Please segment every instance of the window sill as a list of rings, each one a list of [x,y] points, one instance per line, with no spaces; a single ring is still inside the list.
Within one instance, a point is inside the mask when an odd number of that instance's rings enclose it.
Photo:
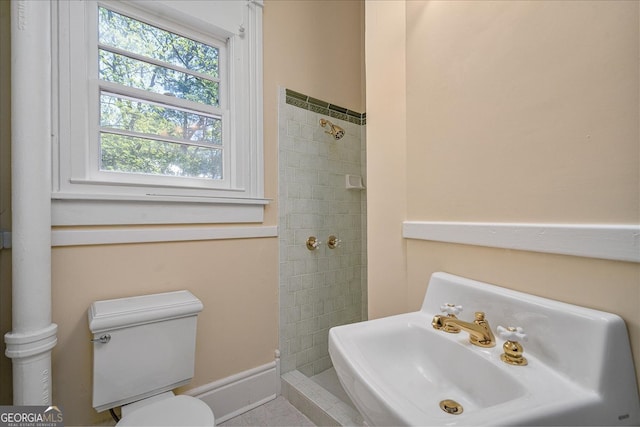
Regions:
[[[264,219],[264,206],[269,203],[269,199],[253,198],[224,198],[184,196],[150,195],[142,196],[120,195],[92,195],[72,193],[57,193],[52,194],[52,226],[94,225],[158,224],[233,223],[262,223]]]

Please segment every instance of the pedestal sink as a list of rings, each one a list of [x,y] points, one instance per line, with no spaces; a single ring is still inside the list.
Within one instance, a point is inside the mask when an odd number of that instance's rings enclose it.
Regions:
[[[332,328],[329,334],[329,353],[341,383],[369,426],[428,425],[638,425],[640,421],[640,406],[634,368],[626,327],[619,316],[538,297],[445,273],[435,273],[431,278],[421,311]],[[501,361],[504,340],[498,338],[496,347],[483,348],[471,344],[467,333],[452,334],[432,328],[432,319],[446,302],[463,306],[459,319],[471,320],[475,311],[484,311],[494,333],[498,325],[523,327],[528,339],[523,344],[527,366],[514,366]]]

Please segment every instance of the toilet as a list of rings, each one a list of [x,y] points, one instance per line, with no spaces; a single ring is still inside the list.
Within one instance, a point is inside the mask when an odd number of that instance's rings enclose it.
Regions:
[[[215,417],[209,406],[199,399],[184,395],[174,395],[172,390],[189,382],[194,374],[197,314],[204,308],[202,302],[187,290],[92,302],[88,312],[89,327],[93,335],[93,407],[99,412],[121,406],[122,417],[116,426],[215,426]]]

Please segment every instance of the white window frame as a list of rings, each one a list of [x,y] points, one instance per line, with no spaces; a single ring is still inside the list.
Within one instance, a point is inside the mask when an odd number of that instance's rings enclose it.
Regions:
[[[233,127],[240,125],[229,120],[229,96],[231,91],[229,87],[230,80],[228,75],[231,71],[227,65],[227,40],[229,35],[218,30],[217,37],[179,26],[168,20],[161,20],[126,4],[98,1],[97,5],[137,20],[148,23],[165,30],[217,48],[219,52],[220,107],[203,108],[199,111],[219,115],[223,122],[223,144],[220,148],[224,151],[223,180],[194,179],[179,177],[157,176],[142,174],[100,171],[96,161],[85,162],[86,169],[84,173],[91,181],[98,182],[150,185],[152,187],[176,187],[206,189],[227,189],[238,188],[236,177],[229,173],[234,154],[233,149],[237,144],[229,143],[234,139],[235,133]],[[163,104],[165,96],[151,92],[146,92],[139,89],[128,88],[118,84],[93,78],[89,79],[89,117],[99,117],[99,96],[102,91],[116,95],[130,96],[146,101],[153,101]],[[90,76],[98,76],[98,48],[97,31],[93,30],[88,35],[88,67]],[[90,141],[79,149],[88,148],[88,159],[97,159],[99,155],[99,144],[94,141]],[[195,112],[197,107],[191,106],[192,102],[175,98],[174,105],[165,104],[170,107],[183,107]],[[97,22],[97,7],[86,7],[87,22]],[[90,119],[89,124],[89,135],[98,135],[100,131],[97,121]]]
[[[263,222],[264,206],[269,202],[264,199],[262,128],[262,2],[254,0],[187,2],[174,0],[152,1],[85,0],[56,2],[52,16],[53,109],[52,225],[80,225]],[[207,43],[214,39],[226,41],[226,48],[221,51],[220,72],[229,74],[220,76],[227,84],[220,95],[225,139],[230,142],[225,151],[224,177],[222,181],[106,172],[99,171],[96,151],[98,142],[99,86],[105,84],[97,79],[97,9],[98,5],[173,32]]]

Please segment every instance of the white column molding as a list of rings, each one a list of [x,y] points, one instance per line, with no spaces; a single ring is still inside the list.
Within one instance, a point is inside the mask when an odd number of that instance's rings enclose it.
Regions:
[[[12,330],[5,335],[6,354],[13,362],[13,388],[15,405],[48,405],[52,403],[51,388],[51,350],[56,344],[57,325],[51,323],[51,94],[51,2],[17,0],[11,2],[11,47],[12,205]]]

